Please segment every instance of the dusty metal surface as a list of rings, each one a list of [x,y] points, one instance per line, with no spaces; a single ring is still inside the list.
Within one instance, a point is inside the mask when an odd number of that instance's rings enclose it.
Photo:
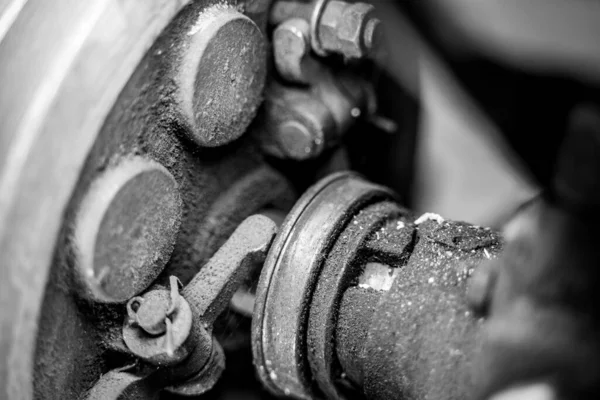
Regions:
[[[182,294],[193,310],[195,330],[204,329],[211,335],[214,324],[218,316],[226,310],[234,293],[247,278],[263,263],[277,230],[275,223],[263,215],[256,215],[248,218],[238,227],[227,241],[185,287]],[[198,395],[211,388],[224,370],[225,359],[219,343],[213,337],[210,355],[206,365],[192,377],[169,388],[171,393],[190,395]]]
[[[181,221],[182,205],[176,181],[170,173],[158,163],[138,157],[123,160],[119,164],[101,174],[90,187],[77,212],[73,236],[75,274],[77,283],[81,284],[81,295],[94,301],[107,302],[123,302],[150,286],[163,269],[172,253]]]
[[[244,280],[248,277],[254,266],[262,264],[264,260],[277,231],[275,223],[265,216],[257,215],[248,218],[240,225],[228,240],[184,288],[183,295],[190,303],[195,314],[201,318],[203,324],[212,325],[218,316],[227,306],[233,294]]]
[[[473,390],[472,363],[480,345],[482,321],[471,311],[465,294],[468,280],[474,268],[483,260],[497,256],[501,248],[500,237],[493,231],[463,223],[430,219],[417,225],[409,224],[399,230],[414,231],[414,247],[406,264],[400,267],[390,290],[382,296],[370,321],[365,347],[363,391],[368,398],[386,399],[400,394],[408,399],[436,398],[455,399],[466,399]]]
[[[365,361],[366,355],[365,345],[371,324],[371,318],[364,316],[372,316],[376,311],[378,303],[383,293],[375,289],[358,286],[353,286],[346,289],[341,300],[335,333],[335,345],[336,356],[342,368],[344,378],[337,381],[340,386],[356,390],[364,380],[363,366]]]
[[[335,333],[337,316],[341,300],[345,290],[356,278],[364,267],[363,259],[368,259],[371,255],[364,251],[364,243],[390,219],[401,220],[406,212],[394,201],[381,201],[362,208],[347,224],[343,231],[338,234],[334,245],[327,254],[312,294],[311,303],[307,324],[307,356],[313,376],[319,388],[327,398],[341,398],[342,396],[335,383],[339,379],[342,369],[336,360],[335,349]]]
[[[187,244],[191,249],[185,248],[183,244],[181,250],[188,253],[181,254],[175,253],[164,274],[176,274],[186,284],[197,271],[197,265],[206,261],[237,227],[244,219],[267,208],[271,208],[278,212],[287,212],[293,205],[296,198],[296,191],[287,178],[274,169],[266,165],[261,165],[245,173],[238,171],[242,175],[227,187],[223,187],[218,196],[212,198],[212,204],[208,205],[205,216],[202,222],[202,229],[193,230],[194,235]]]
[[[218,4],[205,9],[186,33],[186,40],[181,44],[188,47],[177,67],[178,73],[178,96],[186,121],[191,125],[190,138],[201,146],[215,147],[228,143],[238,138],[243,134],[253,118],[262,100],[262,91],[265,83],[267,58],[266,40],[256,23],[233,7],[225,4]]]

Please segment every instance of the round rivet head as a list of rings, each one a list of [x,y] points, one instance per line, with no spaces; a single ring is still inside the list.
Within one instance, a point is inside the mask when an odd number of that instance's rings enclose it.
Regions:
[[[152,335],[158,335],[166,333],[166,325],[165,320],[168,316],[169,312],[170,302],[165,301],[159,296],[153,295],[155,291],[150,293],[145,297],[133,297],[127,304],[128,315],[132,322],[134,322],[142,329],[146,332]]]
[[[278,138],[280,145],[287,157],[297,160],[302,160],[310,158],[320,149],[317,140],[324,141],[320,138],[316,137],[307,126],[298,121],[292,120],[282,124],[279,128],[279,133]]]
[[[177,183],[171,174],[161,164],[139,157],[122,160],[120,164],[105,171],[93,182],[81,203],[76,216],[72,238],[75,256],[75,280],[81,284],[79,292],[84,298],[103,303],[117,303],[124,302],[147,288],[162,271],[172,252],[180,225],[182,205]]]
[[[171,294],[166,290],[151,290],[144,295],[144,300],[136,311],[137,315],[144,312],[145,316],[138,315],[132,319],[130,314],[126,319],[122,329],[123,339],[126,345],[133,354],[154,365],[169,366],[177,364],[189,356],[191,350],[187,344],[192,330],[193,319],[190,305],[185,299],[180,297],[172,313],[168,314],[167,310],[172,304]],[[164,318],[164,329],[156,332],[147,332],[144,322],[155,324],[158,318]]]
[[[190,39],[179,70],[180,96],[183,110],[192,126],[191,139],[201,146],[208,147],[221,146],[240,137],[253,119],[261,102],[266,75],[266,44],[261,31],[251,19],[229,6],[215,5],[204,11],[187,33]]]

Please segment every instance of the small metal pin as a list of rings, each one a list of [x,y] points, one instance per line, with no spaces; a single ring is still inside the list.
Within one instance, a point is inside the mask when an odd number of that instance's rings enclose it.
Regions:
[[[144,301],[143,297],[136,296],[129,300],[126,306],[129,320],[132,323],[138,324],[137,311],[141,305]],[[134,305],[137,304],[137,306]]]
[[[174,347],[175,349],[173,334],[172,321],[168,318],[166,318],[165,321],[166,328],[165,339],[165,348],[166,354],[171,358],[174,354]]]
[[[181,281],[175,276],[170,276],[170,291],[171,303],[169,308],[166,313],[167,317],[173,314],[173,313],[177,308],[179,304],[180,299],[180,295],[179,290],[182,286]]]

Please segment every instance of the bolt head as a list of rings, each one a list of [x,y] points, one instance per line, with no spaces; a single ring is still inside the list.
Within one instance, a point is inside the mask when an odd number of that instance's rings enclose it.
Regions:
[[[316,157],[329,145],[328,138],[334,137],[336,130],[336,124],[331,111],[316,94],[312,91],[295,87],[283,87],[277,84],[272,84],[268,91],[264,111],[264,123],[267,128],[261,138],[261,144],[264,151],[276,157],[300,161]]]
[[[324,50],[341,54],[348,58],[361,58],[369,55],[376,40],[373,40],[380,34],[379,21],[374,15],[375,9],[372,5],[364,3],[357,3],[351,4],[335,1],[331,1],[327,6],[321,19],[319,29],[319,39]]]
[[[301,122],[296,120],[284,122],[278,129],[278,133],[277,137],[281,148],[286,155],[291,158],[297,160],[304,160],[313,157],[315,152],[318,148],[317,142],[318,137],[311,132],[311,129]]]
[[[284,22],[277,27],[273,34],[273,48],[275,65],[279,73],[283,78],[293,82],[302,83],[307,83],[307,77],[303,70],[302,65],[310,50],[309,37],[310,26],[306,20],[299,18],[294,18]]]

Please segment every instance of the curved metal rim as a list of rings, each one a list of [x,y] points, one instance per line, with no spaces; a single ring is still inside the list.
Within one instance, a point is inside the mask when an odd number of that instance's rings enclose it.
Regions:
[[[276,386],[272,384],[267,371],[268,365],[264,357],[263,336],[264,315],[268,294],[268,289],[272,281],[280,253],[283,248],[288,241],[288,237],[295,226],[298,219],[312,201],[315,198],[327,187],[334,182],[346,177],[349,173],[338,173],[330,176],[319,182],[310,188],[299,200],[286,218],[268,254],[261,273],[257,290],[252,321],[252,345],[253,357],[255,365],[262,382],[266,385],[268,389],[279,394],[285,393]]]
[[[0,398],[32,398],[32,373],[40,308],[65,207],[73,191],[87,155],[105,119],[122,89],[152,44],[171,20],[190,0],[151,0],[127,4],[114,0],[96,0],[83,2],[28,0],[13,18],[0,43],[0,57],[4,62],[0,64],[0,79],[10,97],[10,101],[0,102],[2,148],[0,153],[7,155],[0,164],[0,185],[3,195],[0,199],[0,252],[3,256],[0,268],[3,277],[0,281],[1,312],[0,319],[0,353],[5,357],[0,363]],[[24,41],[33,45],[23,47]],[[14,71],[21,71],[15,78]],[[39,18],[49,15],[53,18]]]
[[[312,48],[315,53],[320,56],[323,57],[327,55],[327,52],[323,48],[320,41],[319,36],[319,22],[325,8],[329,0],[318,0],[317,4],[316,4],[310,19],[310,39]]]
[[[323,263],[323,257],[330,249],[337,232],[341,230],[358,210],[375,201],[379,201],[382,196],[394,198],[393,193],[384,188],[370,184],[354,173],[345,172],[332,175],[320,181],[306,192],[288,216],[268,255],[259,281],[252,325],[252,344],[254,359],[259,376],[264,384],[274,393],[306,399],[312,398],[306,353],[303,339],[315,280]],[[363,184],[353,188],[347,184],[357,182]],[[316,219],[313,213],[318,210],[323,212]],[[315,229],[298,229],[302,226],[308,225]],[[306,256],[310,258],[302,260],[293,256]],[[380,189],[373,193],[373,187]]]

